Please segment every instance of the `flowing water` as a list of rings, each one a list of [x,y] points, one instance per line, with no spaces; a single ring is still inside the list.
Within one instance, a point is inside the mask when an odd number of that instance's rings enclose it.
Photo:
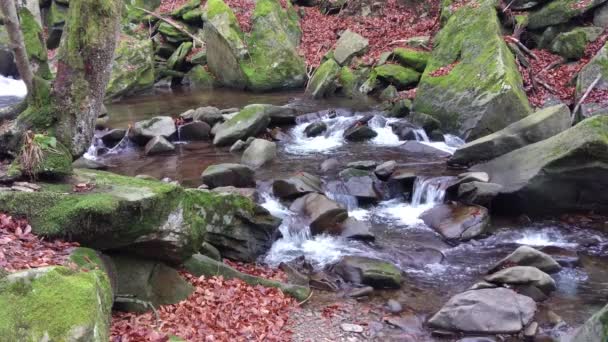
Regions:
[[[554,275],[559,289],[539,307],[542,312],[553,310],[571,326],[579,325],[608,300],[608,236],[601,232],[549,220],[525,224],[517,223],[515,219],[498,219],[493,221],[494,233],[487,237],[451,246],[419,219],[420,214],[444,200],[445,190],[453,174],[445,168],[445,153],[422,155],[406,151],[401,148],[402,143],[389,126],[394,119],[385,119],[372,103],[356,103],[338,99],[330,101],[309,101],[300,93],[285,93],[260,95],[221,90],[203,93],[164,94],[134,98],[108,106],[111,127],[125,127],[129,123],[159,115],[177,116],[188,108],[209,105],[221,108],[238,107],[253,103],[294,104],[308,108],[310,113],[299,117],[296,126],[285,128],[290,138],[278,143],[278,157],[270,164],[256,171],[262,205],[274,215],[283,219],[280,229],[282,236],[260,261],[274,266],[303,255],[319,269],[347,255],[365,255],[392,261],[402,269],[406,275],[404,288],[389,295],[409,304],[423,317],[435,311],[451,296],[465,290],[483,277],[493,264],[521,245],[549,248],[565,255],[578,255],[581,259]],[[287,203],[283,203],[271,194],[269,184],[272,179],[285,177],[302,170],[322,176],[327,195],[348,208],[350,216],[368,223],[376,237],[375,242],[369,243],[322,235],[312,237],[307,220],[290,211]],[[146,157],[139,148],[127,144],[106,155],[96,156],[96,149],[89,150],[90,157],[99,159],[110,166],[111,171],[129,175],[146,174],[160,178],[168,177],[188,186],[199,186],[201,172],[211,164],[240,161],[240,155],[228,153],[228,148],[217,148],[208,142],[191,142],[177,145],[175,152]],[[319,165],[328,158],[336,158],[344,168],[348,162],[364,160],[384,161],[395,160],[401,169],[411,170],[418,175],[412,195],[385,200],[373,205],[361,205],[336,179],[336,174],[320,174]],[[367,115],[374,116],[368,124],[379,134],[372,141],[361,143],[346,142],[342,136],[345,129],[355,121]],[[463,142],[455,136],[446,136],[444,142],[431,142],[421,129],[417,140],[443,151],[453,152]],[[327,133],[310,139],[303,134],[306,125],[316,120],[323,120],[328,126]]]

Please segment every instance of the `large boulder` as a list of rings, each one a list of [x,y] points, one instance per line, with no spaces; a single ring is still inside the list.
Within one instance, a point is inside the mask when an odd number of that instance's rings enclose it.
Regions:
[[[160,116],[147,120],[139,121],[134,124],[130,133],[130,138],[140,144],[144,144],[154,137],[160,136],[167,138],[176,133],[177,129],[172,118],[168,116]]]
[[[138,39],[134,37],[123,35],[116,49],[110,79],[106,89],[106,98],[114,98],[131,95],[152,88],[155,81],[154,54],[152,40],[148,39]]]
[[[35,234],[51,238],[61,238],[79,242],[84,246],[100,250],[127,251],[133,254],[174,263],[181,262],[197,251],[203,241],[207,227],[228,227],[229,220],[223,221],[226,226],[222,226],[215,220],[219,217],[227,217],[239,210],[254,210],[249,200],[239,196],[224,196],[220,194],[195,190],[157,181],[121,176],[102,171],[84,170],[75,170],[73,177],[60,184],[42,184],[42,190],[37,192],[0,192],[0,206],[4,212],[27,217]],[[73,192],[74,184],[90,184],[91,191]]]
[[[435,47],[418,87],[414,105],[414,111],[431,115],[440,121],[445,132],[452,133],[467,139],[475,139],[499,130],[528,115],[531,111],[514,58],[504,41],[494,2],[485,0],[475,0],[456,10],[450,17],[435,39]]]
[[[321,181],[318,177],[305,172],[301,172],[286,179],[275,180],[272,185],[273,193],[276,196],[280,198],[285,198],[289,199],[298,197],[310,193],[323,193],[321,185]]]
[[[561,267],[551,256],[536,249],[528,246],[521,246],[513,252],[498,262],[488,273],[493,273],[501,269],[515,265],[522,266],[530,266],[535,267],[544,272],[553,273],[560,271]]]
[[[513,266],[501,270],[485,277],[486,281],[491,283],[504,284],[512,286],[517,285],[530,285],[535,287],[547,294],[555,290],[556,288],[556,283],[549,275],[535,267],[527,266]]]
[[[572,342],[589,342],[604,341],[608,339],[608,305],[600,310],[589,319],[569,337],[565,339],[565,341]]]
[[[482,234],[487,233],[490,223],[490,218],[488,210],[483,207],[475,205],[449,204],[443,204],[434,207],[423,213],[420,217],[426,225],[434,229],[445,238],[451,240],[468,240]]]
[[[365,52],[369,44],[368,40],[360,35],[350,30],[346,30],[340,37],[336,44],[333,55],[333,57],[339,65],[347,65],[354,56],[358,56]]]
[[[222,256],[229,259],[247,262],[254,262],[261,255],[267,252],[278,235],[278,228],[281,224],[281,220],[273,216],[264,208],[258,205],[249,199],[241,196],[223,193],[214,193],[213,197],[217,199],[217,204],[224,202],[223,209],[216,211],[208,211],[205,241],[216,247],[220,252]]]
[[[210,132],[211,128],[210,125],[203,121],[194,121],[183,125],[178,127],[178,136],[179,140],[185,141],[202,140],[208,140],[210,136]]]
[[[383,194],[381,190],[380,183],[373,172],[356,169],[346,169],[339,174],[343,181],[343,187],[345,188],[349,195],[353,196],[362,201],[377,201],[383,198]]]
[[[372,128],[365,124],[356,124],[346,130],[343,134],[345,139],[351,141],[362,141],[371,139],[375,138],[378,134]]]
[[[318,234],[327,233],[339,235],[340,231],[336,232],[335,229],[339,229],[339,224],[345,221],[348,217],[348,211],[341,205],[321,194],[315,193],[311,193],[299,198],[293,202],[290,208],[292,211],[304,214],[311,220],[310,229],[313,234]]]
[[[433,316],[429,319],[428,324],[433,328],[457,332],[494,334],[499,333],[511,334],[521,331],[532,319],[536,310],[536,304],[531,298],[518,294],[512,290],[504,288],[493,288],[489,289],[470,290],[454,296]]]
[[[431,53],[425,51],[421,51],[407,48],[397,48],[393,51],[392,55],[402,66],[410,67],[419,72],[424,72],[427,65],[428,61],[431,57]]]
[[[194,287],[181,277],[177,270],[167,266],[163,263],[152,260],[124,255],[114,255],[111,258],[115,266],[117,285],[116,294],[131,296],[139,301],[138,302],[116,302],[115,309],[126,311],[130,311],[143,312],[151,309],[140,301],[151,303],[155,308],[161,305],[175,304],[185,299],[194,292]]]
[[[528,23],[527,27],[531,29],[538,29],[554,25],[563,24],[569,22],[571,19],[581,15],[598,6],[605,2],[607,0],[594,0],[581,3],[577,0],[555,0],[549,2],[545,5],[531,12],[528,16]]]
[[[570,31],[559,33],[555,38],[551,44],[551,51],[567,59],[579,59],[583,57],[588,43],[594,41],[603,33],[604,29],[599,27],[578,27]]]
[[[507,209],[500,204],[508,204],[508,210],[523,211],[531,213],[559,213],[567,211],[585,211],[596,210],[600,212],[608,210],[608,171],[608,140],[606,136],[608,129],[608,116],[596,116],[585,120],[573,127],[553,137],[511,152],[486,163],[475,166],[472,170],[483,171],[490,175],[490,182],[502,185],[501,191],[495,199],[496,204],[495,209]]]
[[[569,128],[571,123],[569,107],[562,104],[542,109],[531,115],[510,125],[499,131],[470,142],[459,148],[456,151],[449,161],[450,164],[468,165],[490,160],[522,147],[551,137]]]
[[[359,256],[344,256],[337,264],[333,266],[333,270],[347,281],[352,283],[368,285],[378,289],[389,288],[395,289],[400,287],[401,279],[401,272],[399,268],[390,262],[372,258]]]
[[[332,57],[319,66],[315,71],[307,85],[306,92],[316,99],[329,96],[333,94],[337,87],[336,81],[341,70],[340,66]]]
[[[217,164],[207,167],[202,174],[202,182],[211,188],[230,186],[239,187],[255,187],[254,171],[248,166],[240,164],[232,164],[229,163],[225,164]]]
[[[4,341],[80,341],[105,342],[110,339],[110,326],[113,295],[108,277],[103,270],[91,268],[86,272],[59,266],[33,269],[13,273],[0,280],[0,316],[3,320],[0,324],[0,335]]]
[[[254,139],[245,150],[243,154],[241,162],[255,169],[260,167],[276,158],[277,150],[276,143],[263,139]]]
[[[223,146],[232,144],[238,140],[258,135],[260,133],[265,130],[270,122],[270,118],[269,114],[276,106],[260,104],[253,104],[245,107],[236,115],[229,120],[221,124],[220,125],[215,132],[215,136],[213,141],[214,145]]]

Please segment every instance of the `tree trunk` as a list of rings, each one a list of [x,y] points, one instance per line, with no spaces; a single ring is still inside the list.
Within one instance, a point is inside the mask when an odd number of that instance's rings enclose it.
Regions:
[[[109,80],[116,42],[120,31],[121,10],[123,5],[122,0],[82,0],[71,1],[63,39],[59,54],[58,68],[51,95],[57,117],[56,136],[71,152],[74,157],[81,156],[90,146],[94,133],[95,123],[102,106],[107,84]]]
[[[6,27],[10,42],[14,51],[15,61],[20,75],[27,87],[28,93],[31,93],[33,88],[33,73],[30,65],[25,46],[23,34],[20,28],[19,21],[14,1],[12,0],[0,0],[0,9],[4,17],[5,27]]]

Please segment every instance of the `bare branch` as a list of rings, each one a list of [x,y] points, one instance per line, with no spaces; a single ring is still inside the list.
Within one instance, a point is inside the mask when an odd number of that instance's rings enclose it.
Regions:
[[[25,47],[24,39],[22,31],[21,31],[14,0],[0,0],[0,9],[4,16],[5,27],[6,27],[11,45],[15,56],[15,61],[20,75],[26,85],[29,94],[31,94],[33,90],[33,73],[29,61]]]
[[[580,108],[580,107],[600,80],[601,80],[602,76],[600,73],[596,78],[589,86],[586,90],[582,97],[580,99],[572,112],[571,123],[572,124],[574,123],[577,113]]]
[[[161,16],[153,12],[143,8],[135,6],[132,7],[139,10],[140,10],[158,19],[163,21],[172,26],[183,33],[187,35],[195,42],[195,46],[193,47],[196,47],[196,43],[200,44],[200,46],[204,46],[204,42],[200,39],[193,35],[185,29],[182,26],[171,20]]]

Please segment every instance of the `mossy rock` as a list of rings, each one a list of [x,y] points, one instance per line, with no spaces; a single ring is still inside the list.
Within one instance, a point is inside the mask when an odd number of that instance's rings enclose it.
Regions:
[[[420,78],[420,73],[410,68],[408,68],[395,64],[384,64],[374,68],[366,83],[371,84],[375,84],[375,80],[378,80],[390,85],[394,85],[398,89],[404,89],[409,86],[415,85]]]
[[[138,255],[152,257],[170,262],[181,262],[200,249],[209,224],[222,227],[221,222],[216,220],[216,213],[237,212],[241,215],[252,214],[254,207],[248,199],[238,196],[223,196],[219,194],[186,189],[161,182],[116,175],[108,172],[88,170],[76,170],[71,182],[43,184],[43,191],[30,193],[20,192],[0,192],[0,206],[4,211],[14,215],[27,217],[35,234],[52,238],[62,238],[80,242],[82,245],[100,250],[125,250]],[[77,193],[71,192],[75,183],[87,183],[94,184],[94,188],[91,192]],[[220,217],[230,216],[225,214]]]
[[[341,70],[339,64],[332,58],[326,61],[317,68],[308,83],[306,91],[309,94],[314,98],[321,98],[332,95],[335,91],[337,87],[336,84],[336,80]]]
[[[528,17],[528,28],[532,29],[536,29],[569,22],[571,19],[581,15],[598,6],[605,2],[607,0],[593,0],[583,7],[578,6],[580,2],[579,0],[555,0],[550,2],[538,9],[531,12]]]
[[[188,85],[192,89],[208,89],[213,88],[216,84],[216,80],[214,76],[210,73],[201,65],[196,65],[187,73],[184,78],[183,83]]]
[[[34,148],[39,150],[42,157],[35,165],[25,167],[22,161],[23,157],[22,153],[14,160],[9,172],[11,174],[23,174],[34,178],[59,179],[71,175],[72,171],[72,156],[68,149],[64,146],[54,137],[40,134],[35,134],[32,144]]]
[[[359,256],[344,256],[334,267],[335,272],[342,276],[346,281],[368,285],[378,289],[387,288],[399,288],[402,278],[400,269],[393,264],[389,262],[377,259]]]
[[[0,336],[7,341],[80,341],[107,342],[110,337],[110,319],[113,297],[107,275],[101,270],[80,271],[59,266],[34,269],[14,273],[0,280]]]
[[[585,49],[588,43],[596,40],[602,33],[605,29],[598,27],[579,27],[567,32],[565,32],[558,34],[551,44],[551,51],[567,59],[579,59],[583,57],[585,52]]]
[[[183,71],[186,57],[191,50],[193,45],[192,42],[183,42],[178,48],[169,58],[167,61],[167,67],[172,70]]]
[[[178,44],[192,40],[192,38],[187,34],[173,26],[163,21],[160,24],[158,28],[158,32],[164,36],[168,42]],[[195,30],[187,25],[185,24],[181,24],[188,32],[193,33]]]
[[[213,141],[214,145],[223,146],[232,144],[240,139],[246,139],[257,135],[267,128],[270,123],[270,112],[274,110],[276,106],[261,104],[253,104],[245,107],[235,116],[231,119],[221,124],[215,133],[215,136]]]
[[[469,139],[474,139],[492,133],[528,115],[531,110],[515,60],[504,41],[496,10],[493,1],[474,0],[474,3],[462,7],[453,13],[435,39],[435,47],[418,87],[413,110],[435,116],[441,123],[444,131]]]
[[[581,98],[585,92],[595,80],[599,74],[602,77],[596,86],[596,89],[608,89],[608,43],[606,43],[596,55],[579,73],[576,86],[576,96],[577,100]]]
[[[424,72],[429,59],[432,57],[430,52],[414,50],[414,49],[401,48],[397,48],[393,51],[392,55],[402,66],[410,67],[419,72]]]
[[[345,66],[340,69],[338,76],[338,82],[340,85],[340,90],[346,97],[352,98],[356,96],[358,92],[357,78],[352,70],[347,66]]]
[[[18,13],[26,52],[29,60],[37,64],[38,68],[33,70],[36,76],[46,80],[49,80],[53,78],[48,62],[48,58],[46,46],[44,42],[43,30],[38,23],[34,15],[24,6],[19,8]]]
[[[148,39],[144,39],[140,40],[134,37],[127,36],[123,36],[115,52],[115,57],[112,66],[112,73],[106,91],[106,98],[116,98],[130,95],[144,91],[153,87],[155,79],[154,52],[152,40]]]
[[[191,0],[186,2],[171,13],[171,16],[175,18],[183,18],[184,15],[192,11],[193,11],[197,10],[201,8],[201,0]]]
[[[136,7],[147,9],[145,10],[153,11],[160,6],[162,0],[125,0],[125,11],[123,11],[123,17],[126,17],[128,21],[137,22],[142,22],[148,19],[154,19],[150,16],[145,12]]]
[[[608,340],[608,305],[606,305],[585,322],[582,326],[577,329],[573,335],[570,341],[583,342],[587,342],[604,341]]]

